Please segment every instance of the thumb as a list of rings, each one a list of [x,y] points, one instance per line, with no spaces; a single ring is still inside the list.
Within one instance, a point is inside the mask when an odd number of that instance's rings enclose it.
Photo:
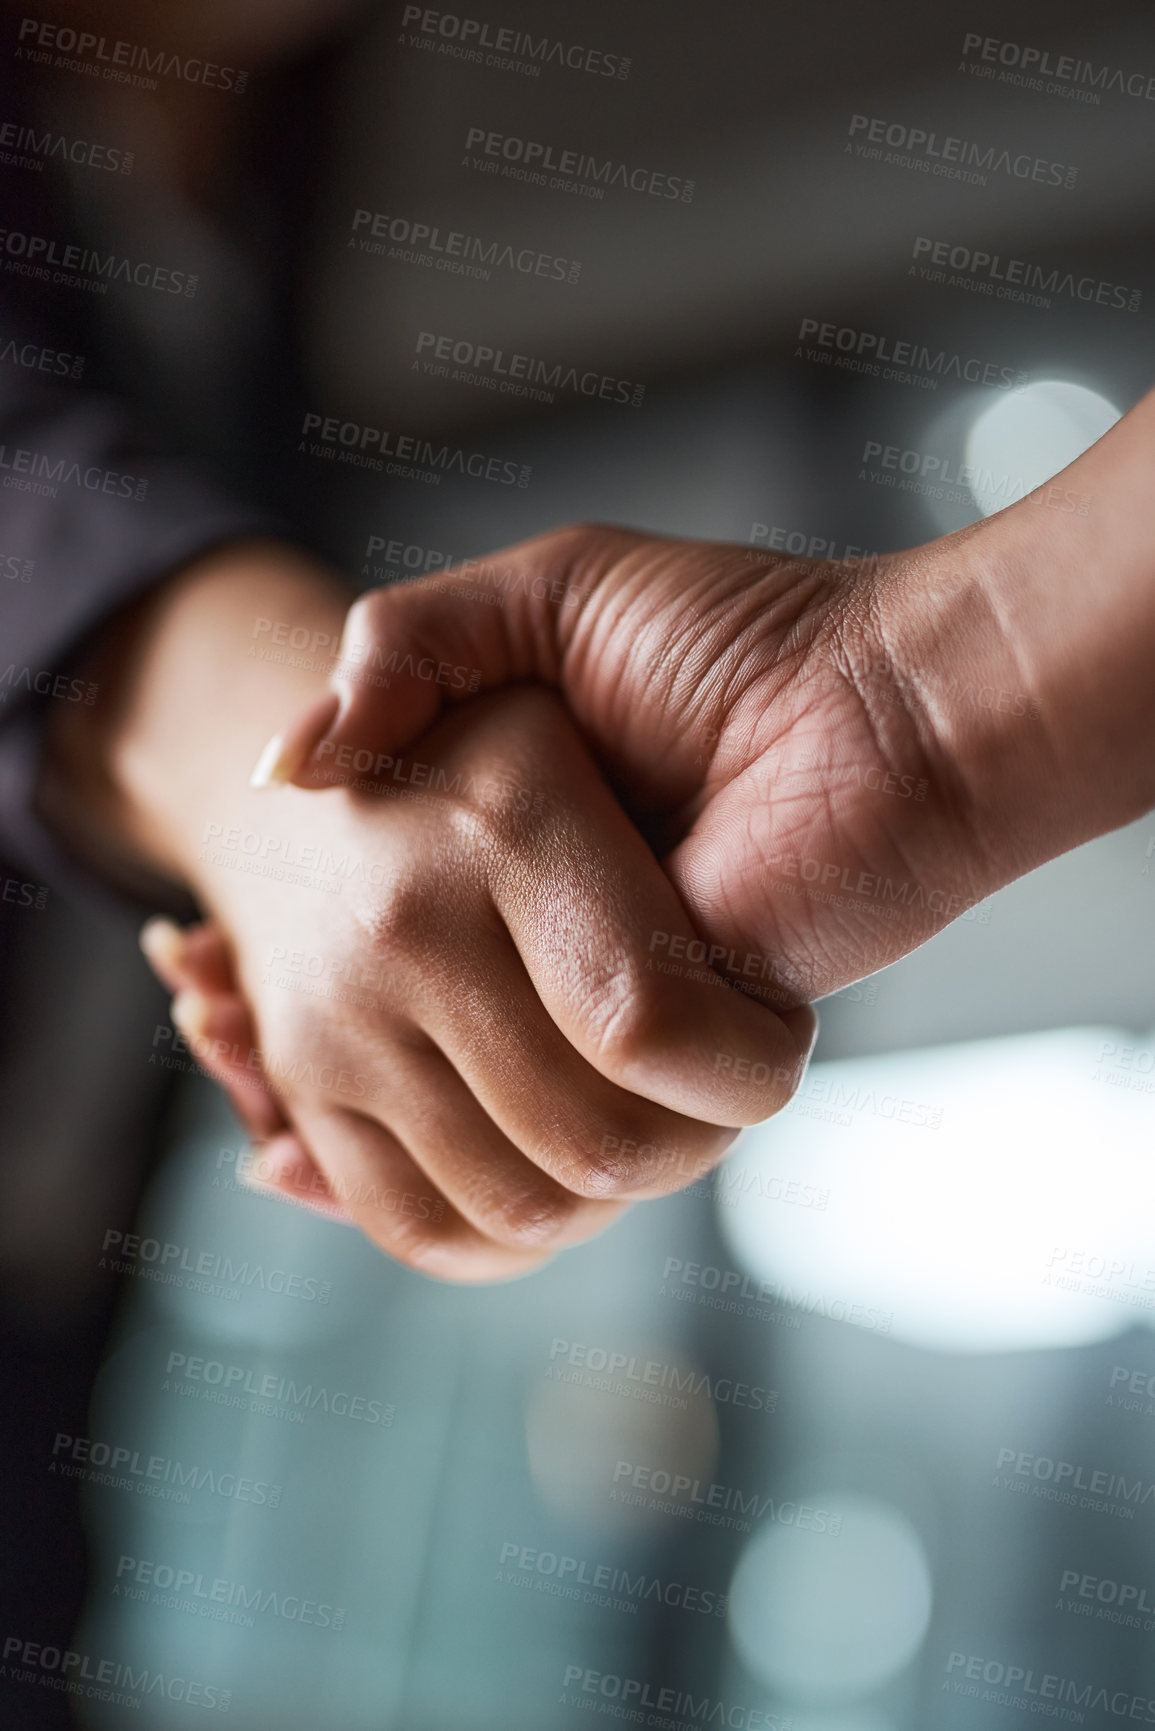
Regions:
[[[427,730],[445,706],[502,683],[510,676],[500,621],[469,622],[463,630],[458,611],[438,584],[415,583],[371,591],[354,603],[347,616],[328,691],[267,743],[249,782],[256,790],[289,784],[312,790],[387,777],[397,753]]]
[[[387,778],[397,755],[428,729],[445,708],[507,683],[528,680],[563,686],[566,647],[619,552],[643,539],[628,532],[588,527],[543,535],[488,559],[468,561],[443,574],[372,590],[354,603],[347,616],[329,691],[266,746],[251,780],[254,788],[291,784],[314,789]]]

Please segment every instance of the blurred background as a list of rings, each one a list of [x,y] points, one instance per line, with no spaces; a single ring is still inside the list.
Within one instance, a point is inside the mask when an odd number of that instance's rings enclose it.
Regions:
[[[125,921],[59,903],[1,929],[16,976],[0,1072],[5,1319],[5,1725],[195,1725],[211,1699],[239,1730],[566,1731],[592,1712],[632,1723],[868,1731],[1003,1727],[1034,1711],[1076,1723],[1155,1722],[1155,1274],[1150,1153],[1155,1122],[1155,818],[1072,853],[994,897],[901,964],[826,1001],[816,1061],[796,1102],[689,1193],[638,1208],[600,1240],[507,1288],[456,1291],[392,1266],[356,1235],[242,1189],[242,1132],[174,1037]],[[253,70],[243,94],[165,81],[153,92],[10,58],[21,18],[3,17],[13,108],[135,150],[131,176],[0,168],[15,200],[41,200],[69,230],[196,273],[196,297],[38,290],[40,324],[97,360],[90,379],[132,399],[163,440],[274,509],[364,583],[396,580],[580,518],[835,558],[916,544],[1006,505],[1060,469],[1149,389],[1155,368],[1155,29],[1140,5],[804,6],[532,5],[496,0],[475,15],[401,6],[260,8],[101,8],[101,29]],[[132,1231],[197,1255],[299,1275],[302,1294],[114,1277],[108,1235]],[[429,463],[418,478],[343,463],[306,416],[332,417],[511,465],[512,485]],[[19,1637],[190,1685],[127,1704],[53,1692],[7,1643]],[[517,177],[527,139],[650,171],[675,197],[585,179],[571,191]],[[79,1436],[122,1485],[64,1476]],[[543,362],[533,396],[501,388],[512,353]],[[443,269],[449,233],[473,237],[471,273]]]

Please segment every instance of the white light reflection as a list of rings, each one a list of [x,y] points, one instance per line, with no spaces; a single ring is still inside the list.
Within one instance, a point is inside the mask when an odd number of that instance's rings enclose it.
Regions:
[[[717,1218],[738,1264],[773,1287],[775,1299],[840,1319],[863,1320],[870,1310],[892,1314],[891,1335],[907,1343],[943,1351],[1013,1350],[1076,1344],[1108,1337],[1155,1317],[1155,1262],[1150,1239],[1155,1173],[1150,1157],[1155,1108],[1146,1078],[1120,1057],[1153,1043],[1110,1028],[1068,1030],[814,1065],[793,1104],[777,1118],[747,1134],[721,1172]],[[829,1194],[825,1207],[788,1205],[808,1187]]]
[[[975,419],[967,435],[965,460],[970,472],[969,487],[983,516],[989,516],[1057,475],[1107,432],[1120,417],[1117,409],[1103,396],[1083,386],[1059,379],[1034,383],[1000,395]]]
[[[932,1602],[931,1576],[919,1537],[903,1513],[878,1499],[836,1493],[844,1517],[836,1545],[816,1545],[812,1535],[796,1527],[764,1526],[749,1540],[738,1562],[729,1594],[731,1640],[750,1671],[777,1691],[796,1700],[830,1701],[870,1694],[908,1665],[926,1633]],[[815,1491],[812,1501],[832,1500]]]

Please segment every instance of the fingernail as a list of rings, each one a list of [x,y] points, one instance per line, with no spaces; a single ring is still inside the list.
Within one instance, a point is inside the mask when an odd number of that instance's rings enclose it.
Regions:
[[[174,922],[160,915],[148,920],[140,930],[138,941],[142,952],[153,967],[159,972],[179,970],[183,959],[185,944],[184,934]]]
[[[243,1185],[260,1194],[270,1194],[335,1223],[355,1225],[348,1213],[331,1195],[323,1179],[318,1185],[319,1172],[312,1158],[292,1132],[283,1132],[265,1142],[251,1144],[246,1159],[238,1164],[237,1173]]]
[[[170,1006],[170,1018],[188,1041],[205,1037],[206,1029],[211,1013],[210,1001],[201,993],[192,989],[182,989],[174,997]]]
[[[337,693],[329,692],[312,704],[286,728],[272,737],[262,751],[250,778],[249,787],[255,790],[265,790],[281,786],[291,781],[314,753],[322,738],[329,733],[339,712],[341,700]]]
[[[263,749],[249,778],[249,787],[254,790],[266,790],[286,784],[300,766],[302,759],[300,751],[286,750],[286,739],[284,733],[278,733],[269,740]]]

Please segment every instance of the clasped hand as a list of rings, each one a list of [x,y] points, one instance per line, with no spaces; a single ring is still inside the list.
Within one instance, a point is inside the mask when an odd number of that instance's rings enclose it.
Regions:
[[[606,785],[557,695],[537,685],[481,697],[436,722],[398,762],[404,773],[315,792],[279,789],[262,808],[271,834],[318,867],[305,883],[248,872],[243,833],[232,858],[217,849],[203,869],[228,880],[222,921],[185,934],[153,925],[145,947],[176,996],[174,1018],[260,1142],[249,1160],[250,1182],[358,1225],[389,1254],[430,1274],[459,1281],[511,1277],[602,1228],[629,1200],[660,1195],[694,1181],[719,1160],[739,1127],[769,1116],[792,1096],[811,1044],[815,1019],[804,1009],[784,1016],[690,959],[703,948],[668,878]]]

